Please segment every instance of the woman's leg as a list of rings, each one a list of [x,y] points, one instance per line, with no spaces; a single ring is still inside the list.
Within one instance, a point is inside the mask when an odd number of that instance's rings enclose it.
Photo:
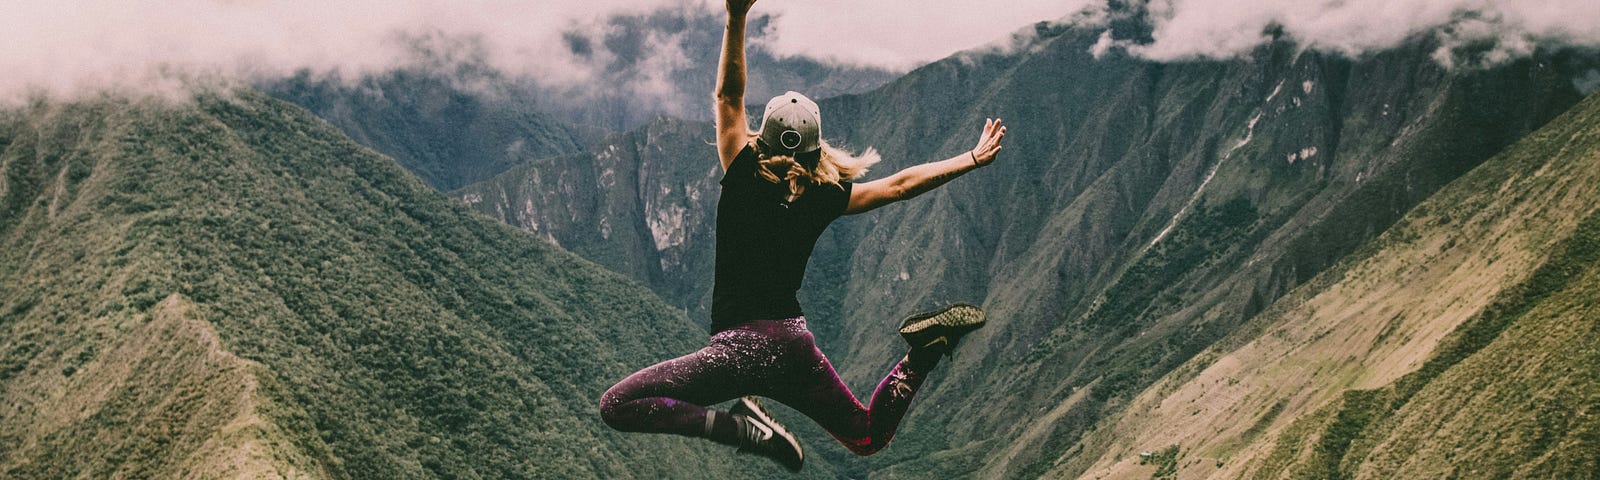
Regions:
[[[815,421],[848,449],[858,455],[870,455],[884,448],[893,437],[915,394],[930,370],[937,364],[938,356],[914,365],[906,358],[897,363],[877,386],[867,407],[863,407],[838,376],[830,361],[815,346],[813,337],[806,331],[803,344],[797,342],[789,353],[795,357],[792,381],[780,386],[768,396],[800,411]]]
[[[636,372],[610,388],[601,398],[600,408],[602,419],[612,428],[627,432],[665,433],[699,437],[708,436],[705,405],[713,405],[742,395],[737,359],[726,345],[715,342],[691,354],[661,362]]]
[[[707,437],[726,443],[735,443],[736,427],[733,416],[710,411],[704,407],[747,395],[768,396],[774,385],[783,383],[786,372],[779,366],[787,363],[784,339],[793,337],[787,321],[754,321],[713,335],[709,346],[691,354],[662,362],[634,373],[611,388],[602,396],[600,408],[603,420],[614,429],[630,432],[669,433],[688,436]]]
[[[770,457],[791,470],[800,470],[804,454],[797,440],[780,425],[770,420],[758,407],[742,413],[718,412],[704,407],[746,395],[766,395],[785,373],[778,367],[784,359],[783,342],[773,336],[773,332],[785,330],[782,321],[759,321],[713,335],[710,346],[692,354],[659,363],[635,373],[611,388],[602,396],[600,408],[603,420],[618,431],[666,433],[711,439],[716,442],[739,447],[740,451]]]

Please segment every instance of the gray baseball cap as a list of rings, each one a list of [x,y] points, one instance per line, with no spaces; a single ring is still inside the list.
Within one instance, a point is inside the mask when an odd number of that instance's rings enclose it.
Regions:
[[[808,153],[820,149],[820,111],[816,103],[800,93],[789,91],[784,94],[776,97],[769,101],[765,109],[764,118],[760,132],[760,138],[767,146],[795,153]]]

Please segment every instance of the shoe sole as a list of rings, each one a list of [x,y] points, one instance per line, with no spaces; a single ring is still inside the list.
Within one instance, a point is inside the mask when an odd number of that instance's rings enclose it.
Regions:
[[[986,314],[976,306],[968,304],[955,304],[938,311],[912,316],[903,321],[899,333],[903,335],[908,335],[920,333],[934,327],[946,327],[958,329],[976,329],[986,324]]]

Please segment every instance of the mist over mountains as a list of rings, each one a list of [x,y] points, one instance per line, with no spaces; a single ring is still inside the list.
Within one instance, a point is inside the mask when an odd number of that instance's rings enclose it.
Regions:
[[[12,40],[0,46],[0,101],[14,105],[29,97],[78,99],[110,90],[128,94],[167,94],[179,99],[190,85],[223,82],[269,82],[304,74],[354,83],[401,69],[447,71],[460,64],[477,64],[516,80],[587,96],[624,91],[671,103],[674,69],[708,52],[682,36],[716,35],[721,25],[701,29],[701,22],[720,17],[721,3],[700,0],[545,2],[533,5],[511,0],[471,2],[353,0],[332,5],[304,0],[272,2],[177,1],[157,7],[135,4],[26,0],[14,3],[0,23]],[[796,2],[767,0],[755,12],[763,25],[751,46],[776,58],[825,64],[834,68],[902,72],[966,49],[1010,46],[1012,34],[1035,22],[1099,29],[1105,36],[1096,49],[1119,48],[1151,60],[1236,57],[1273,40],[1289,40],[1310,49],[1355,57],[1396,47],[1411,37],[1428,34],[1439,40],[1436,62],[1494,63],[1526,57],[1540,48],[1600,47],[1600,30],[1589,20],[1600,14],[1600,7],[1589,1],[1485,2],[1470,0],[1381,0],[1260,2],[1229,0],[1018,0],[1001,9],[975,2],[893,0],[863,4],[838,0]]]
[[[480,56],[448,51],[430,52],[431,65],[351,79],[307,73],[261,83],[259,88],[314,112],[362,143],[393,157],[437,189],[451,190],[489,178],[516,164],[582,150],[614,132],[625,132],[663,116],[709,121],[711,112],[705,101],[714,85],[724,19],[712,12],[679,7],[638,15],[608,17],[603,25],[569,29],[564,34],[566,52],[584,64],[590,78],[579,85],[533,81],[499,70]],[[892,70],[827,63],[803,57],[779,57],[757,46],[750,51],[749,98],[768,98],[793,89],[821,97],[868,91],[896,77]],[[770,16],[752,19],[751,34],[758,40],[765,36]]]

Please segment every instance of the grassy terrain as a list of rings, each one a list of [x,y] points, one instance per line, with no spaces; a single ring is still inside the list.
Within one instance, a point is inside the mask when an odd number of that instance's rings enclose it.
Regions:
[[[1085,441],[1099,456],[1061,456],[1057,473],[1080,472],[1089,476],[1149,476],[1154,469],[1133,460],[1129,452],[1181,445],[1178,473],[1186,478],[1540,478],[1582,476],[1595,471],[1596,391],[1592,308],[1600,235],[1600,97],[1593,97],[1439,192],[1374,241],[1143,392],[1117,417],[1103,421]]]

